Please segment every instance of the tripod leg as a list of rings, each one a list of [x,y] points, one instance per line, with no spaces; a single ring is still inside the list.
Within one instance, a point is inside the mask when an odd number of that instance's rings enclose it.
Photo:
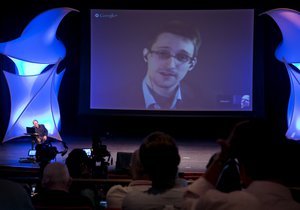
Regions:
[[[31,144],[31,148],[33,151],[35,143],[35,138],[32,138]]]

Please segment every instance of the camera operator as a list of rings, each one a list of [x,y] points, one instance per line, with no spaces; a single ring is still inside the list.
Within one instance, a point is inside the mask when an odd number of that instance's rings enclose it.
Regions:
[[[108,172],[108,167],[110,164],[111,155],[109,151],[107,150],[107,146],[102,144],[102,142],[101,137],[95,135],[92,139],[92,151],[93,169],[93,177],[98,178],[107,178]]]

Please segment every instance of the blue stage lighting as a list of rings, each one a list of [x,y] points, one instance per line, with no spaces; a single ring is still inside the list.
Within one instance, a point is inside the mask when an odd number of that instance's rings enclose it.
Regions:
[[[35,17],[26,27],[19,38],[8,42],[0,43],[0,53],[7,56],[15,63],[17,70],[15,74],[9,72],[4,70],[4,74],[7,81],[10,93],[11,103],[11,111],[8,126],[3,142],[10,140],[17,137],[24,136],[25,128],[32,125],[32,120],[36,119],[41,123],[45,125],[49,132],[49,136],[58,140],[62,139],[59,133],[61,121],[58,99],[58,92],[65,69],[58,74],[57,68],[61,60],[63,60],[66,54],[66,50],[64,44],[56,38],[56,31],[61,21],[69,12],[78,10],[66,7],[61,8],[56,8],[48,10]]]

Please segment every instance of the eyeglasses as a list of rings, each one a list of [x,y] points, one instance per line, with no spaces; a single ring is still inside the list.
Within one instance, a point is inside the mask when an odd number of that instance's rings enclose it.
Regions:
[[[172,57],[173,57],[181,64],[189,62],[190,62],[195,58],[193,58],[188,55],[184,53],[179,53],[175,54],[175,55],[170,52],[171,51],[165,50],[156,50],[158,51],[153,50],[149,50],[150,53],[153,54],[157,55],[158,59],[162,60],[166,60]]]

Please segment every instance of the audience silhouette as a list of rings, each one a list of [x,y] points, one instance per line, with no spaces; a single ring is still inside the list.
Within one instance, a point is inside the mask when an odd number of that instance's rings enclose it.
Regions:
[[[58,162],[48,163],[44,169],[42,179],[42,190],[32,197],[32,201],[34,206],[36,210],[43,209],[72,209],[90,210],[95,209],[91,202],[87,197],[80,195],[70,193],[69,190],[72,182],[72,178],[70,177],[68,169],[66,165],[62,163]]]
[[[132,181],[127,185],[129,186],[116,185],[112,186],[108,191],[106,195],[107,205],[108,208],[117,208],[121,209],[123,200],[124,198],[129,192],[134,191],[147,191],[151,186],[151,182],[149,179],[148,175],[146,174],[142,165],[139,158],[139,150],[137,149],[132,153],[130,165],[130,172],[132,179]]]
[[[92,178],[92,173],[93,165],[92,161],[88,156],[84,150],[80,148],[74,148],[68,155],[68,156],[65,161],[66,164],[68,168],[70,175],[73,179],[87,179]],[[79,182],[77,183],[73,182],[69,190],[72,193],[80,194],[84,196],[89,198],[93,204],[95,208],[98,208],[100,200],[100,195],[98,195],[98,191],[95,184],[91,183],[92,184],[85,183],[83,184]]]
[[[185,194],[185,202],[184,209],[199,209],[203,210],[207,209],[214,210],[212,209],[233,210],[237,209],[250,210],[266,209],[279,210],[293,210],[300,209],[300,204],[294,200],[290,191],[285,182],[285,174],[289,171],[284,171],[278,170],[278,166],[287,169],[284,165],[288,161],[284,155],[287,150],[286,141],[279,132],[276,131],[269,121],[262,119],[253,119],[237,123],[227,140],[220,139],[218,142],[221,146],[221,150],[216,159],[211,164],[203,176],[198,179],[188,186],[188,190]],[[216,184],[219,176],[226,162],[230,158],[237,158],[239,162],[240,175],[244,190],[238,191],[233,191],[229,193],[222,192],[216,189]]]
[[[0,179],[0,209],[3,210],[34,210],[30,196],[30,195],[21,184],[17,183],[13,181],[2,179]]]
[[[151,187],[145,191],[131,191],[125,197],[122,204],[122,209],[138,210],[147,209],[180,209],[182,204],[185,187],[181,186],[178,186],[177,182],[178,178],[178,166],[180,162],[180,155],[174,138],[168,134],[158,131],[149,134],[144,140],[139,149],[139,154],[140,160],[144,169],[152,183]]]

